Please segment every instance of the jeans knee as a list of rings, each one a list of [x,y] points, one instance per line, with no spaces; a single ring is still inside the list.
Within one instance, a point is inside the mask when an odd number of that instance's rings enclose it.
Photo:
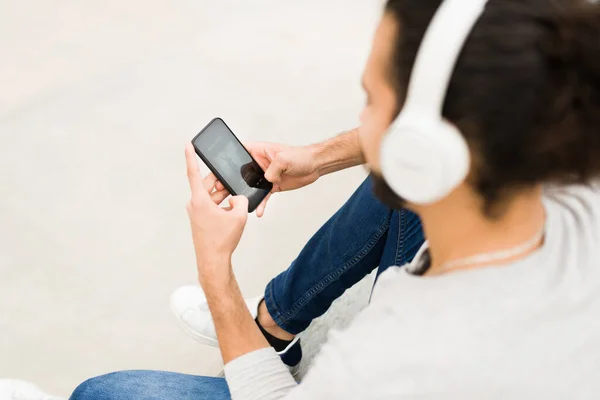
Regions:
[[[94,384],[94,382],[93,381],[98,378],[92,378],[85,381],[78,385],[71,395],[69,399],[70,400],[82,400],[88,398],[86,395],[89,386]]]
[[[114,393],[119,390],[117,388],[119,379],[117,377],[120,373],[112,373],[103,375],[89,379],[80,384],[74,391],[68,400],[106,400],[115,398]]]

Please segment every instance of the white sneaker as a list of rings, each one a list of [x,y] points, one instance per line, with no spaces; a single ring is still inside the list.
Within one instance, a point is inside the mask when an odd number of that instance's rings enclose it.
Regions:
[[[23,381],[11,379],[0,379],[0,400],[62,400],[61,398],[48,395],[36,386],[30,383]]]
[[[171,296],[171,308],[183,330],[200,343],[216,347],[219,346],[213,320],[203,290],[198,286],[185,286],[176,290]],[[256,319],[258,312],[258,308],[264,296],[257,297],[245,300],[247,306],[253,318]],[[280,355],[284,354],[297,342],[299,337],[297,335],[294,340],[282,351],[278,352]]]

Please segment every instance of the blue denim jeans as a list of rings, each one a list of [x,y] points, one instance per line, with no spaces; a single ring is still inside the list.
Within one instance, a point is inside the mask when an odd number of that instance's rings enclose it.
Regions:
[[[333,301],[342,295],[345,291],[379,266],[378,274],[392,265],[400,266],[410,261],[424,242],[420,220],[415,214],[407,210],[394,211],[379,202],[373,194],[371,179],[366,179],[337,213],[325,223],[306,245],[288,269],[272,280],[265,289],[265,303],[271,315],[278,325],[290,333],[301,333],[315,319],[327,311]],[[132,400],[153,399],[176,400],[191,399],[200,400],[209,399],[214,400],[231,399],[225,379],[193,376],[166,372],[142,371],[126,371],[102,376],[84,382],[73,393],[71,400]]]
[[[272,280],[267,286],[265,292],[265,304],[274,321],[283,329],[292,334],[297,334],[305,330],[313,320],[326,312],[333,301],[340,297],[343,293],[379,266],[378,275],[390,266],[401,266],[411,261],[424,242],[424,237],[420,221],[416,214],[404,209],[396,211],[382,204],[375,196],[372,187],[373,183],[370,178],[365,180],[338,212],[325,223],[306,245],[288,269]]]
[[[231,398],[227,384],[224,378],[219,378],[195,376],[170,372],[150,371],[122,371],[101,376],[87,380],[76,388],[69,400],[230,400]]]

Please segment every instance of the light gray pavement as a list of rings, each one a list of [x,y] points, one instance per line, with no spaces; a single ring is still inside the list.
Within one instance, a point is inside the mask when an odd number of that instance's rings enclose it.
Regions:
[[[363,100],[359,80],[382,3],[377,0],[282,0],[82,1],[0,1],[0,376],[31,380],[47,391],[65,396],[84,378],[119,369],[140,368],[163,369],[200,374],[217,372],[220,362],[218,351],[197,344],[180,332],[169,312],[168,297],[173,288],[196,281],[185,208],[188,195],[182,147],[212,116],[222,116],[242,139],[304,144],[324,139],[341,130],[356,125]],[[274,196],[263,220],[251,219],[233,263],[245,294],[258,294],[271,277],[286,267],[309,237],[346,198],[365,175],[359,168],[323,180],[303,191]]]

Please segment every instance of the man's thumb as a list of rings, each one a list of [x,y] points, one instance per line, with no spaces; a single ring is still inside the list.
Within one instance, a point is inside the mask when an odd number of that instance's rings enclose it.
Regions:
[[[283,173],[283,169],[278,161],[274,160],[267,169],[265,173],[265,179],[272,183],[279,183],[280,180]]]

